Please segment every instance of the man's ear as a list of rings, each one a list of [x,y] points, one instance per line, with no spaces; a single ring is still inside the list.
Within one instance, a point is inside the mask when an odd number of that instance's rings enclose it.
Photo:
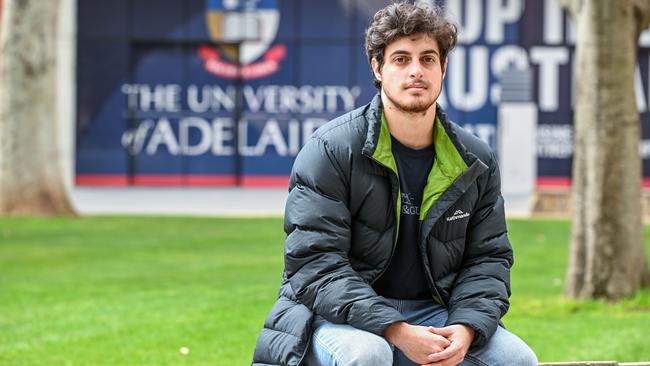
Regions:
[[[381,76],[381,72],[378,61],[377,62],[376,58],[372,58],[371,61],[371,67],[376,80],[382,81]]]

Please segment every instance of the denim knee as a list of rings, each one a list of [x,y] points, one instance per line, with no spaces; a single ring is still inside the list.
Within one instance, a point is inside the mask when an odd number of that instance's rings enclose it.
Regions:
[[[538,360],[533,350],[527,345],[523,344],[524,345],[515,351],[517,352],[513,352],[513,356],[512,365],[529,366],[538,366]]]
[[[393,355],[391,347],[385,339],[375,334],[357,329],[349,325],[341,324],[335,324],[324,321],[314,323],[316,324],[310,348],[305,359],[307,365],[330,366],[391,366],[393,362]]]
[[[519,338],[515,336],[517,341],[512,342],[508,351],[504,365],[523,366],[538,366],[538,360],[534,352],[524,341]]]
[[[533,350],[521,339],[499,326],[496,331],[486,346],[481,349],[475,350],[471,350],[465,359],[463,365],[498,366],[538,366],[538,360]]]
[[[393,351],[387,342],[379,339],[377,341],[359,343],[351,345],[348,349],[349,355],[348,362],[344,365],[340,366],[366,366],[370,365],[377,366],[391,366],[393,362]]]

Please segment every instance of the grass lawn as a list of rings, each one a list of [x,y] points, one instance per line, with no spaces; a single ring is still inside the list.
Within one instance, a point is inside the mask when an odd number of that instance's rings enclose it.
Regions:
[[[274,301],[281,275],[283,235],[281,219],[154,218],[103,217],[96,218],[0,218],[0,365],[95,365],[99,364],[154,365],[247,365],[264,318]],[[635,297],[617,304],[565,301],[562,296],[570,224],[564,221],[510,221],[511,240],[515,246],[516,264],[512,274],[513,290],[511,309],[505,319],[506,326],[530,343],[542,361],[614,359],[621,361],[650,360],[650,343],[646,335],[650,322],[650,291],[644,290]],[[190,348],[186,356],[179,352],[181,346]]]

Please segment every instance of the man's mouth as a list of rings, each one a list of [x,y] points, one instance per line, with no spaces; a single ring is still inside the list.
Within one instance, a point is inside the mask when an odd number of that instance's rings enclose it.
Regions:
[[[408,84],[406,85],[406,89],[416,89],[414,90],[422,89],[426,89],[426,85],[421,83],[415,83],[411,84]]]

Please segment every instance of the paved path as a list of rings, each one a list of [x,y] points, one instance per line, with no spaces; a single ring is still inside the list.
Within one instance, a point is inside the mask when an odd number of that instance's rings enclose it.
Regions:
[[[90,187],[75,187],[72,193],[73,201],[79,213],[83,215],[187,215],[210,216],[283,216],[287,195],[287,188],[241,188],[229,187],[225,188],[155,187],[106,188]],[[509,217],[528,217],[528,197],[511,197],[506,199],[506,212]]]
[[[79,213],[85,215],[186,215],[211,216],[281,216],[284,212],[284,207],[287,196],[287,189],[265,188],[207,188],[165,187],[157,188],[149,187],[117,188],[75,187],[72,192],[73,202]]]

